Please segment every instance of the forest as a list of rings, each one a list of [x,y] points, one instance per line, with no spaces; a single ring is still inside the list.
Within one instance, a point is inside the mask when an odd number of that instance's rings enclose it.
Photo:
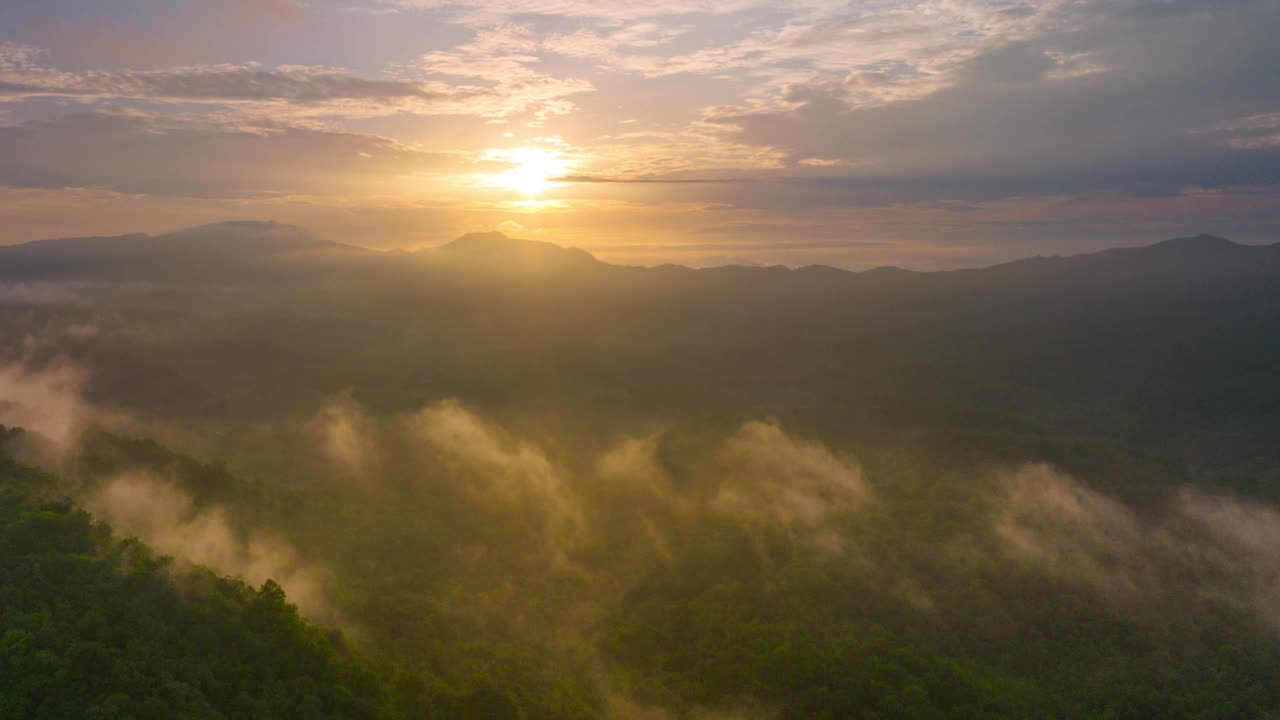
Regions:
[[[56,241],[0,248],[0,328],[11,342],[0,367],[0,660],[0,716],[29,718],[400,718],[742,720],[821,718],[1280,718],[1280,266],[1280,246],[1246,246],[1207,236],[1074,257],[1036,258],[978,270],[918,273],[889,268],[854,273],[825,268],[634,268],[604,264],[581,251],[490,234],[465,237],[441,249],[390,255],[322,242],[286,225],[234,224],[164,235]]]

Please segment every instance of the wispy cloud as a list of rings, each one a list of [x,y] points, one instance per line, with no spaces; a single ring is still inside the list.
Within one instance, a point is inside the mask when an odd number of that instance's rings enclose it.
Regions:
[[[592,89],[583,81],[561,80],[527,70],[518,58],[495,54],[493,44],[478,42],[453,52],[425,55],[419,66],[426,73],[495,81],[487,85],[460,85],[437,80],[369,79],[340,69],[308,66],[208,65],[142,70],[70,72],[56,70],[43,63],[43,53],[37,48],[19,45],[0,45],[0,98],[12,101],[43,97],[64,97],[83,101],[132,100],[154,103],[217,105],[256,117],[271,117],[277,120],[317,118],[350,119],[404,114],[419,115],[471,114],[494,118],[536,109],[550,113],[567,111],[561,98]]]
[[[416,61],[401,68],[401,74],[412,72],[488,82],[491,94],[505,99],[505,105],[486,110],[478,108],[479,114],[492,117],[515,113],[532,112],[535,122],[544,121],[548,116],[568,114],[574,107],[567,97],[592,90],[593,86],[587,80],[542,72],[531,67],[540,61],[537,52],[540,43],[527,27],[516,25],[503,25],[478,32],[472,40],[453,49],[426,53]]]
[[[269,128],[204,127],[192,123],[177,124],[134,112],[95,112],[0,127],[0,184],[23,187],[98,187],[133,193],[237,196],[266,193],[370,190],[407,175],[459,167],[465,161],[457,155],[425,153],[381,137],[291,127]]]
[[[817,0],[625,3],[578,0],[357,0],[348,3],[245,0],[170,8],[139,0],[153,12],[131,14],[102,10],[16,24],[0,48],[0,141],[7,144],[0,182],[12,188],[93,188],[161,196],[273,197],[280,205],[305,195],[367,209],[368,219],[430,203],[458,231],[497,225],[506,211],[521,212],[520,224],[582,245],[589,220],[593,250],[659,236],[743,228],[742,241],[787,240],[786,228],[826,241],[843,233],[851,243],[932,232],[931,248],[967,249],[986,227],[995,235],[1045,239],[1045,224],[1098,237],[1121,238],[1129,220],[1129,237],[1208,230],[1258,239],[1275,215],[1229,195],[1280,187],[1279,56],[1270,49],[1280,28],[1275,0],[1106,0]],[[496,149],[513,154],[548,135],[564,138],[557,150],[573,169],[550,188],[536,220],[475,180],[475,160]],[[192,23],[217,25],[217,41],[193,53]],[[402,232],[403,218],[360,229],[365,236]],[[967,224],[951,211],[931,225],[938,207],[974,209]],[[146,162],[122,156],[120,140],[138,143]],[[44,217],[50,232],[68,223],[49,205]],[[922,246],[913,239],[898,258],[879,258],[906,264]],[[422,174],[455,173],[452,183],[422,183]],[[113,47],[84,53],[90,34]],[[131,55],[149,42],[182,46]],[[207,159],[212,170],[201,179],[196,166]],[[35,205],[27,203],[23,215],[35,224]]]

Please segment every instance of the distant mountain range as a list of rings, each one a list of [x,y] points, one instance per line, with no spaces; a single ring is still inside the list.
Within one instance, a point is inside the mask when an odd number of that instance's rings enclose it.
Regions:
[[[46,358],[71,357],[94,369],[89,394],[112,406],[227,419],[315,412],[318,399],[349,391],[380,412],[408,411],[449,396],[500,409],[592,418],[600,427],[694,416],[758,417],[786,410],[792,421],[851,433],[934,425],[1027,428],[1116,437],[1193,460],[1259,457],[1280,463],[1274,431],[1280,420],[1280,245],[1241,245],[1208,234],[1069,257],[1038,257],[977,269],[925,273],[883,267],[856,273],[827,267],[633,267],[607,264],[578,249],[481,232],[423,251],[381,252],[319,240],[299,228],[271,223],[230,223],[167,234],[52,240],[0,248],[0,334],[18,354],[25,337],[47,338],[33,345]]]
[[[383,265],[403,266],[406,260],[453,270],[528,275],[613,271],[621,267],[633,272],[639,268],[606,264],[580,249],[543,242],[512,238],[498,232],[469,233],[441,246],[410,252],[383,252],[321,240],[302,228],[281,223],[248,221],[212,224],[159,235],[136,234],[44,240],[0,247],[0,278],[13,280],[144,281],[190,280],[201,277],[222,282],[241,272],[253,275],[326,269],[354,265],[366,269]],[[1019,275],[1035,278],[1077,270],[1130,273],[1151,270],[1227,271],[1252,274],[1280,272],[1280,245],[1241,245],[1221,237],[1201,234],[1152,244],[1063,257],[1035,257],[985,268],[921,273],[887,266],[857,273],[825,266],[810,266],[801,268],[730,266],[695,269],[672,265],[643,269],[647,274],[749,279],[794,275],[793,280],[844,283],[857,278],[874,283],[905,282],[917,276],[954,277],[977,274],[986,278],[1006,278]]]

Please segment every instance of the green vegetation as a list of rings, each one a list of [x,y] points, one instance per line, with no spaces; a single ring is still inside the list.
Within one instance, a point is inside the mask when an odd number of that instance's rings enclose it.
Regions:
[[[5,459],[0,462],[0,698],[0,715],[12,718],[397,718],[385,684],[372,667],[348,653],[339,635],[325,632],[300,617],[280,586],[270,580],[257,589],[202,568],[178,569],[170,559],[158,557],[139,541],[114,538],[108,528],[68,502],[39,499],[53,478]]]
[[[1176,246],[930,276],[814,270],[614,268],[539,245],[534,265],[490,268],[467,248],[394,266],[336,256],[300,269],[281,261],[247,277],[231,264],[182,283],[71,285],[93,303],[0,305],[0,331],[25,339],[19,360],[0,367],[0,417],[46,432],[4,435],[8,453],[58,470],[50,475],[6,459],[0,466],[0,717],[443,718],[461,720],[924,718],[1280,718],[1280,443],[1280,277],[1274,249],[1214,245],[1216,259]]]
[[[496,475],[523,483],[548,455],[490,425],[499,445],[528,466],[508,467],[447,454],[427,441],[410,447],[394,422],[372,434],[380,455],[375,476],[337,478],[302,489],[242,481],[222,463],[201,463],[148,441],[103,434],[90,436],[78,461],[82,495],[104,478],[142,472],[171,479],[203,507],[227,507],[243,526],[282,529],[307,560],[325,564],[337,580],[327,589],[342,618],[355,618],[366,656],[381,658],[375,674],[282,605],[286,625],[322,653],[329,682],[366,688],[369,712],[401,712],[407,717],[506,718],[597,718],[635,708],[665,708],[679,718],[717,707],[778,718],[1263,718],[1280,711],[1280,691],[1271,680],[1280,664],[1280,636],[1251,602],[1269,602],[1275,564],[1259,554],[1243,557],[1264,572],[1250,584],[1232,585],[1235,568],[1213,557],[1230,545],[1185,510],[1170,506],[1176,465],[1107,443],[999,433],[920,435],[862,451],[861,488],[830,482],[854,461],[760,423],[726,437],[718,428],[672,427],[653,439],[647,461],[579,476],[550,458],[566,497],[583,510],[583,525],[562,536],[555,511],[531,484],[509,499],[471,491]],[[1025,521],[1056,556],[1052,563],[1015,551],[993,526]],[[725,512],[722,499],[730,489],[739,498],[801,508],[814,497],[843,509],[813,517],[787,516],[762,505]],[[247,608],[269,595],[228,580],[216,580]],[[235,650],[227,662],[281,666],[272,647],[263,656]],[[780,457],[794,474],[778,496],[768,464]],[[1126,535],[1128,523],[1147,523],[1169,548]],[[1017,468],[1036,495],[1018,496],[1003,469]],[[1089,484],[1025,464],[1047,458]],[[1149,509],[1143,514],[1111,496],[1116,489]],[[198,609],[208,596],[177,593]],[[652,495],[655,482],[674,497]]]

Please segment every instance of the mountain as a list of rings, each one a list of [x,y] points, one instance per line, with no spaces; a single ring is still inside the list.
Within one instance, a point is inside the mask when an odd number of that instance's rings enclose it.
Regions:
[[[1280,246],[1245,246],[1210,237],[947,272],[767,267],[620,267],[556,245],[480,233],[428,251],[385,253],[327,244],[278,226],[248,224],[149,236],[53,242],[0,251],[0,309],[0,421],[55,435],[81,423],[154,436],[155,441],[91,431],[59,466],[84,502],[123,532],[220,568],[191,577],[150,562],[70,506],[13,494],[22,477],[0,477],[0,717],[354,717],[347,703],[407,708],[389,717],[597,720],[619,717],[1262,718],[1280,713],[1276,600],[1280,563],[1259,537],[1280,537]],[[326,600],[380,663],[371,677],[357,656],[292,613],[268,575],[294,597]],[[253,588],[219,576],[252,572]]]
[[[0,598],[5,608],[0,624],[0,715],[12,718],[132,717],[140,719],[259,717],[335,717],[383,720],[401,716],[373,663],[352,653],[336,632],[327,631],[301,618],[278,584],[269,580],[256,589],[242,581],[160,556],[138,540],[119,537],[72,502],[54,493],[63,480],[14,462],[0,448],[0,561],[5,569]],[[0,446],[11,444],[17,431],[0,426]]]
[[[0,249],[0,278],[11,283],[0,304],[0,334],[41,339],[61,325],[46,318],[81,310],[60,335],[35,344],[43,357],[67,356],[95,367],[87,389],[96,400],[183,416],[235,420],[265,415],[314,412],[317,399],[350,390],[380,411],[407,411],[439,398],[459,396],[502,410],[534,412],[553,406],[563,417],[592,417],[599,430],[697,413],[747,418],[785,408],[793,420],[850,432],[968,423],[1109,435],[1214,465],[1229,456],[1277,455],[1264,429],[1280,407],[1280,245],[1239,245],[1209,235],[1067,257],[1031,258],[984,268],[933,273],[884,268],[858,273],[823,267],[626,267],[601,262],[581,250],[482,232],[421,252],[379,252],[326,243],[287,226],[239,223],[164,235],[54,241]]]
[[[319,281],[378,287],[421,284],[427,278],[453,285],[460,277],[485,283],[487,278],[505,283],[552,281],[560,287],[605,286],[615,282],[702,283],[719,286],[786,276],[792,272],[783,266],[765,267],[727,266],[695,269],[678,266],[644,268],[606,264],[582,249],[547,242],[513,238],[499,232],[469,233],[443,245],[412,251],[383,252],[321,240],[303,228],[282,223],[245,221],[218,223],[157,235],[137,234],[43,240],[0,247],[0,280],[24,282],[140,283],[191,288],[251,284],[267,280],[295,282]],[[851,272],[816,266],[796,271],[812,280],[821,275],[827,280],[851,277]]]
[[[468,233],[446,244],[409,253],[385,253],[322,240],[301,227],[274,222],[240,221],[199,226],[158,235],[137,234],[45,240],[0,247],[0,278],[27,281],[199,281],[203,279],[221,283],[273,273],[384,271],[402,266],[403,257],[412,258],[421,269],[528,277],[603,275],[617,281],[619,268],[631,277],[645,277],[652,281],[718,285],[777,283],[789,286],[858,284],[880,286],[916,282],[923,277],[936,284],[994,282],[1010,277],[1035,282],[1080,272],[1127,273],[1180,270],[1241,272],[1252,275],[1280,268],[1280,245],[1249,246],[1211,235],[1177,238],[1151,245],[1062,257],[1036,257],[984,268],[920,273],[894,268],[877,268],[860,273],[823,266],[789,269],[784,267],[720,266],[694,269],[671,265],[640,269],[606,264],[582,249],[547,242],[513,238],[499,232]]]
[[[1245,247],[1226,238],[1205,234],[1195,236],[1175,238],[1148,246],[1149,250],[1200,255],[1232,251]]]
[[[554,243],[511,238],[500,232],[468,233],[451,242],[428,251],[439,257],[457,262],[478,263],[497,263],[507,265],[537,264],[559,266],[591,266],[601,264],[592,255],[578,248],[560,246]]]
[[[53,239],[0,247],[0,277],[17,280],[80,281],[151,281],[163,283],[175,280],[226,280],[228,272],[260,275],[289,260],[326,254],[343,255],[363,254],[367,251],[322,240],[300,227],[272,222],[243,221],[220,223],[190,228],[158,235],[134,234],[117,236]]]

